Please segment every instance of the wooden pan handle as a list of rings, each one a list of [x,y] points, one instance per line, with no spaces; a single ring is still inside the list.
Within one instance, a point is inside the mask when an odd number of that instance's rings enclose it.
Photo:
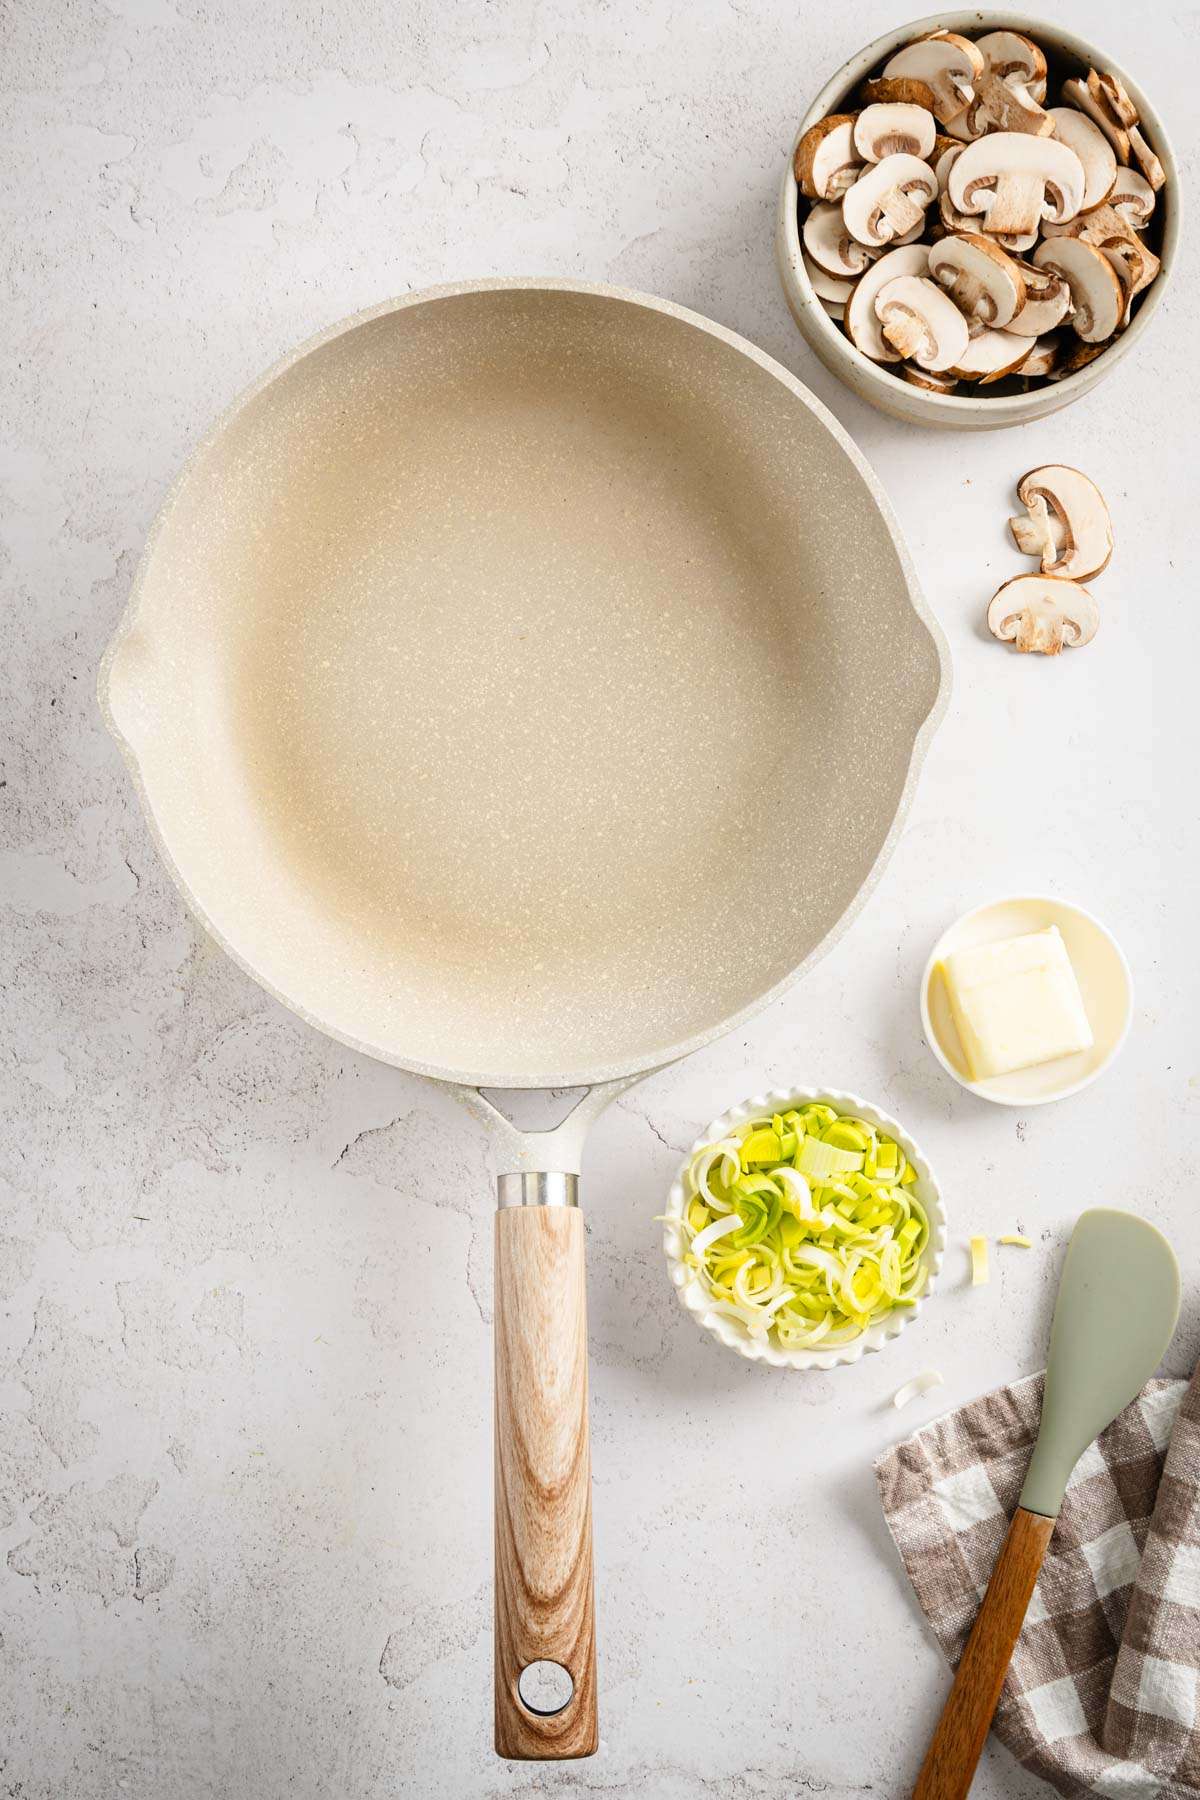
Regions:
[[[955,1679],[918,1778],[912,1800],[963,1800],[969,1791],[1056,1519],[1017,1508],[995,1565],[977,1619],[957,1669]]]
[[[575,1205],[503,1205],[496,1215],[495,1260],[495,1745],[499,1756],[521,1759],[565,1759],[593,1754],[598,1745],[593,1595],[593,1572],[583,1216]],[[544,1661],[559,1665],[571,1678],[573,1693],[562,1710],[549,1714],[534,1712],[523,1701],[517,1684],[528,1665]]]

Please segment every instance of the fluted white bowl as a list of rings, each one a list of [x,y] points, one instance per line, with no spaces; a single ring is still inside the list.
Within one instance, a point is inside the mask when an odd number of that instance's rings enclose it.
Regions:
[[[946,1242],[946,1217],[940,1189],[930,1163],[921,1148],[899,1122],[857,1094],[835,1089],[800,1087],[761,1093],[726,1110],[706,1127],[680,1168],[668,1195],[663,1241],[670,1277],[681,1304],[702,1328],[713,1334],[723,1345],[748,1359],[783,1368],[825,1370],[858,1362],[866,1353],[881,1350],[913,1323],[930,1295],[942,1265]],[[683,1262],[686,1244],[682,1222],[687,1168],[696,1151],[756,1116],[767,1116],[814,1103],[823,1103],[863,1119],[893,1137],[917,1172],[916,1195],[928,1215],[930,1234],[923,1258],[928,1272],[924,1288],[913,1307],[900,1307],[868,1328],[857,1340],[835,1348],[782,1348],[768,1339],[754,1338],[739,1320],[714,1311],[703,1285]]]

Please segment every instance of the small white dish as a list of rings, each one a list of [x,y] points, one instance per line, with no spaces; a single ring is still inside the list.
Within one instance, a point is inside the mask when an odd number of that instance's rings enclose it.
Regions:
[[[866,1352],[878,1351],[898,1336],[918,1314],[932,1290],[943,1261],[946,1242],[946,1217],[938,1183],[922,1150],[896,1120],[856,1094],[838,1090],[801,1087],[762,1093],[734,1106],[712,1121],[695,1143],[678,1172],[668,1197],[663,1240],[670,1276],[680,1302],[698,1323],[739,1355],[780,1368],[825,1370],[858,1362]],[[831,1350],[798,1348],[784,1349],[768,1340],[753,1338],[741,1321],[713,1311],[703,1286],[682,1261],[686,1245],[681,1223],[686,1171],[696,1151],[756,1116],[764,1116],[818,1102],[861,1118],[894,1138],[918,1174],[914,1191],[928,1217],[930,1233],[923,1259],[928,1272],[925,1285],[914,1306],[898,1308],[852,1342]]]
[[[1133,983],[1130,968],[1116,940],[1094,916],[1079,906],[1050,896],[1016,896],[990,902],[962,916],[939,938],[925,967],[921,985],[921,1014],[926,1040],[943,1068],[966,1090],[996,1104],[1028,1108],[1068,1097],[1090,1085],[1113,1061],[1126,1039],[1133,1012]],[[950,952],[1058,926],[1072,963],[1095,1040],[1090,1048],[1034,1067],[976,1081],[971,1080],[939,964]]]

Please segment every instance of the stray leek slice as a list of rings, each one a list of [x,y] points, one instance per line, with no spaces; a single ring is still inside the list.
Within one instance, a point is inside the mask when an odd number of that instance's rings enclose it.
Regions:
[[[832,1347],[853,1342],[881,1318],[914,1304],[927,1283],[928,1219],[915,1190],[916,1174],[898,1144],[865,1121],[818,1102],[785,1113],[751,1119],[696,1151],[687,1170],[680,1228],[684,1243],[684,1259],[715,1312],[737,1319],[756,1340],[769,1339],[781,1348]]]
[[[1032,1240],[1023,1234],[1014,1233],[1000,1236],[998,1241],[1001,1245],[1017,1247],[1025,1249],[1032,1248]]]
[[[970,1248],[973,1286],[986,1285],[989,1281],[988,1244],[985,1236],[973,1236],[970,1240]]]
[[[898,1389],[893,1398],[893,1405],[898,1409],[902,1408],[918,1397],[938,1387],[943,1385],[943,1375],[937,1370],[928,1370],[912,1378]]]

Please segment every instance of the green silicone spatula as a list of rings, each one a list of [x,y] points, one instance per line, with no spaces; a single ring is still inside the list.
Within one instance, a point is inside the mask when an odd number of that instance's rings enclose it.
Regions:
[[[1135,1396],[1157,1368],[1173,1334],[1181,1301],[1178,1265],[1169,1244],[1154,1227],[1129,1213],[1093,1208],[1080,1216],[1069,1243],[1054,1314],[1039,1435],[1022,1493],[914,1791],[914,1800],[962,1800],[968,1793],[1069,1478],[1081,1454]]]

